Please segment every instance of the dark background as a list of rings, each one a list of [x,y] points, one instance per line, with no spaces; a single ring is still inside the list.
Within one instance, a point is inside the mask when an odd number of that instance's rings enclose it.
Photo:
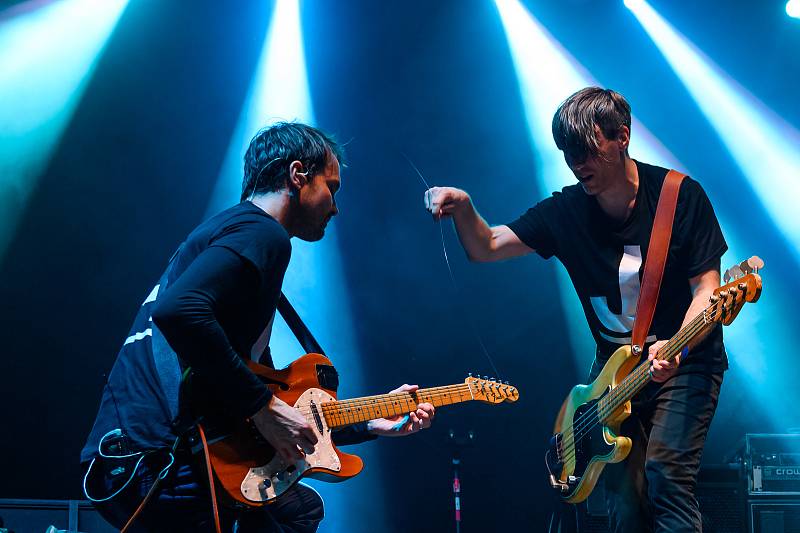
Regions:
[[[493,1],[302,1],[302,19],[308,76],[317,125],[348,142],[349,166],[344,172],[340,217],[335,220],[343,272],[340,283],[348,297],[363,384],[347,387],[347,368],[343,368],[343,396],[379,393],[406,381],[432,386],[460,381],[468,371],[493,374],[474,332],[482,339],[502,375],[521,389],[521,400],[514,406],[465,405],[441,410],[434,428],[416,436],[364,445],[371,462],[360,478],[324,491],[338,496],[321,531],[447,531],[451,517],[449,430],[476,432],[476,447],[466,452],[462,473],[465,531],[542,531],[549,503],[542,458],[555,414],[569,387],[588,373],[571,352],[553,264],[534,257],[498,264],[468,264],[448,223],[443,230],[458,289],[453,287],[443,256],[439,230],[422,209],[423,186],[399,153],[408,153],[432,183],[466,188],[490,223],[508,222],[534,203],[537,178],[516,77],[503,29]],[[204,216],[246,94],[272,10],[272,2],[154,2],[131,0],[113,32],[79,105],[36,185],[0,267],[0,328],[2,332],[0,498],[81,498],[78,454],[93,420],[104,379],[134,315],[178,243]],[[702,181],[718,210],[741,222],[736,230],[747,250],[769,259],[765,290],[788,288],[798,265],[765,209],[744,197],[729,203],[727,194],[748,189],[745,180],[677,77],[621,1],[525,2],[545,27],[601,82],[626,94],[638,118]],[[786,17],[782,2],[655,2],[651,4],[719,65],[790,124],[800,124],[796,95],[800,25]],[[705,461],[719,463],[747,431],[782,431],[799,424],[794,397],[776,396],[774,406],[758,400],[745,372],[732,363],[708,444]],[[769,327],[755,320],[764,336],[762,353],[738,354],[758,359],[787,376],[798,375],[788,350],[792,339],[769,337]],[[788,307],[777,313],[791,332],[800,322]]]

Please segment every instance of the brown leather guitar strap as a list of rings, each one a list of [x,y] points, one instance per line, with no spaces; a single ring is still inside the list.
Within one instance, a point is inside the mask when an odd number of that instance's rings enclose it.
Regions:
[[[686,175],[671,169],[667,174],[663,183],[659,198],[647,253],[639,296],[637,304],[631,343],[633,355],[640,356],[642,352],[653,318],[667,257],[680,186]]]

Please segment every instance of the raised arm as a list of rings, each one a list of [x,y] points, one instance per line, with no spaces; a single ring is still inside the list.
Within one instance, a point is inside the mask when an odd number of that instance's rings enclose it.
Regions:
[[[503,260],[528,254],[535,251],[522,242],[519,238],[508,226],[502,225],[490,227],[476,210],[469,195],[463,190],[450,187],[433,187],[425,192],[425,207],[433,216],[435,220],[452,216],[461,243],[470,260],[478,262],[491,262]]]

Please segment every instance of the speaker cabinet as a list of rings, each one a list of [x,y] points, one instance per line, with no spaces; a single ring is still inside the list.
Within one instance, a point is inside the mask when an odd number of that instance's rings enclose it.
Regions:
[[[701,512],[704,533],[742,533],[746,532],[745,500],[744,496],[745,486],[741,479],[741,468],[737,465],[706,465],[699,471],[696,495]],[[601,481],[587,499],[581,533],[607,533],[609,529],[603,484]]]
[[[800,533],[800,498],[796,497],[791,499],[782,499],[762,498],[749,500],[747,504],[749,528],[749,533]]]

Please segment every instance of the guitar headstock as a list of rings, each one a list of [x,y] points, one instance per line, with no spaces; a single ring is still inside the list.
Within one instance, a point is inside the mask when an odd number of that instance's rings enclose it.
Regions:
[[[475,400],[481,401],[492,404],[498,404],[504,402],[514,402],[518,400],[519,396],[518,390],[507,382],[499,381],[485,377],[481,378],[480,376],[474,377],[470,374],[464,381],[469,387],[472,395]]]
[[[719,322],[727,326],[735,319],[745,302],[755,302],[759,299],[762,288],[762,281],[757,272],[764,266],[764,262],[758,256],[754,256],[749,259],[728,269],[725,273],[723,278],[726,284],[715,290],[710,300],[711,306],[706,312],[706,318],[711,322]]]

